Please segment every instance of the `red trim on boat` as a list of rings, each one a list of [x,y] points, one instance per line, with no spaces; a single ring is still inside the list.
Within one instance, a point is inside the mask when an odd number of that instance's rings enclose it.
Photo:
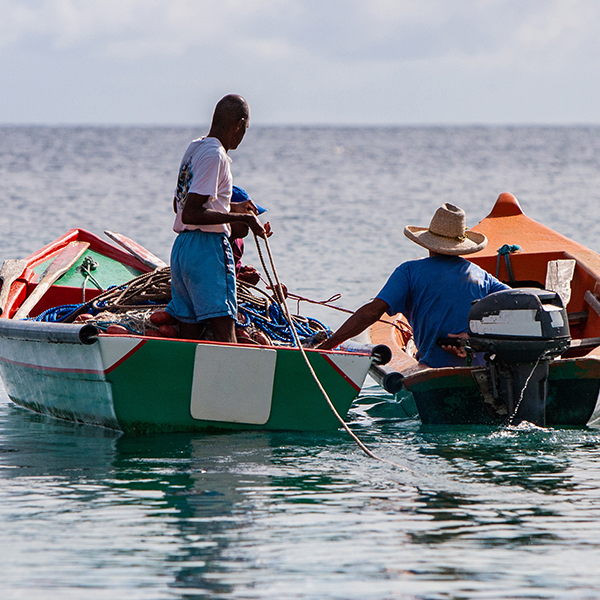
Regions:
[[[127,360],[150,340],[141,340],[138,344],[107,369],[106,370],[86,369],[69,368],[49,366],[45,366],[17,361],[12,360],[4,357],[0,357],[0,362],[26,368],[44,371],[50,371],[62,373],[93,374],[101,376],[110,373]]]
[[[103,372],[104,374],[108,374],[114,370],[123,363],[127,360],[150,340],[144,339],[146,340],[141,340],[139,344],[138,344],[116,362]]]
[[[129,253],[113,244],[107,242],[96,235],[84,229],[73,229],[68,232],[29,256],[27,259],[29,268],[33,268],[53,255],[58,252],[69,243],[73,241],[82,241],[90,243],[90,249],[142,272],[148,272],[153,269],[145,265],[138,259]]]
[[[51,371],[65,373],[94,374],[103,376],[104,372],[100,370],[90,369],[84,369],[68,368],[44,366],[11,360],[4,357],[0,357],[0,362],[22,367],[44,371]]]
[[[348,377],[344,371],[333,362],[329,356],[322,354],[321,355],[333,368],[337,372],[359,393],[362,388],[356,384],[352,379]]]

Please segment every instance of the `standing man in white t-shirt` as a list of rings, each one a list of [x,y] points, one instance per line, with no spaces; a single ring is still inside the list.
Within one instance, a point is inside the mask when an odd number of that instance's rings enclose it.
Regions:
[[[236,95],[227,95],[216,104],[209,135],[191,142],[182,159],[173,205],[176,216],[173,230],[179,234],[174,243],[171,256],[171,277],[172,299],[167,308],[168,312],[180,322],[180,336],[187,339],[200,339],[205,320],[210,322],[214,341],[235,342],[235,324],[237,309],[234,259],[228,239],[230,232],[230,223],[243,221],[257,236],[265,237],[266,231],[256,216],[259,211],[252,201],[230,204],[232,189],[231,160],[226,152],[236,149],[242,141],[249,124],[249,107],[243,97]]]

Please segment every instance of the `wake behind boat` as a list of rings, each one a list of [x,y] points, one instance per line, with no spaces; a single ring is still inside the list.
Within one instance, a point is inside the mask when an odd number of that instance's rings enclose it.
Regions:
[[[585,426],[594,415],[600,388],[600,255],[526,216],[513,195],[506,193],[500,195],[491,213],[471,230],[485,234],[489,240],[487,248],[466,258],[510,285],[515,290],[493,294],[473,305],[470,315],[468,349],[486,351],[486,367],[453,367],[433,369],[417,362],[410,327],[402,315],[397,316],[393,324],[378,322],[369,330],[372,342],[388,345],[394,352],[390,367],[404,373],[404,386],[412,393],[421,421],[425,424],[459,424],[516,423],[527,420],[543,426]]]
[[[165,280],[164,263],[126,237],[111,233],[110,237],[126,247],[128,252],[82,229],[74,229],[25,259],[5,261],[0,273],[3,283],[0,295],[0,372],[9,396],[16,404],[43,414],[128,432],[205,430],[213,428],[317,431],[336,429],[340,423],[327,404],[299,349],[279,340],[268,346],[250,342],[233,344],[179,339],[153,323],[152,314],[165,307],[145,283],[142,295],[124,308],[142,310],[142,324],[110,325],[109,297],[127,305],[131,281]],[[370,368],[385,359],[367,346],[332,352],[305,349],[308,360],[342,419],[357,396]],[[103,307],[106,315],[97,314]]]

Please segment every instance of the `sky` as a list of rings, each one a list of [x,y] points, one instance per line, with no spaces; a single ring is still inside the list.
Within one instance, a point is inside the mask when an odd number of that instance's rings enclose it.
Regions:
[[[251,123],[264,125],[487,124],[600,124],[600,0],[0,0],[0,124],[97,125],[186,125],[209,122],[215,102],[228,92],[244,95],[251,107]]]

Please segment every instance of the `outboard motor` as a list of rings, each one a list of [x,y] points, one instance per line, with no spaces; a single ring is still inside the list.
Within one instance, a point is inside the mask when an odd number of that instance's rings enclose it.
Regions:
[[[567,315],[559,295],[552,291],[528,288],[507,290],[494,293],[474,303],[469,312],[469,345],[472,351],[485,353],[491,389],[495,399],[503,401],[507,406],[510,425],[526,421],[542,427],[546,426],[546,405],[549,365],[550,361],[564,352],[570,346],[570,335]]]

